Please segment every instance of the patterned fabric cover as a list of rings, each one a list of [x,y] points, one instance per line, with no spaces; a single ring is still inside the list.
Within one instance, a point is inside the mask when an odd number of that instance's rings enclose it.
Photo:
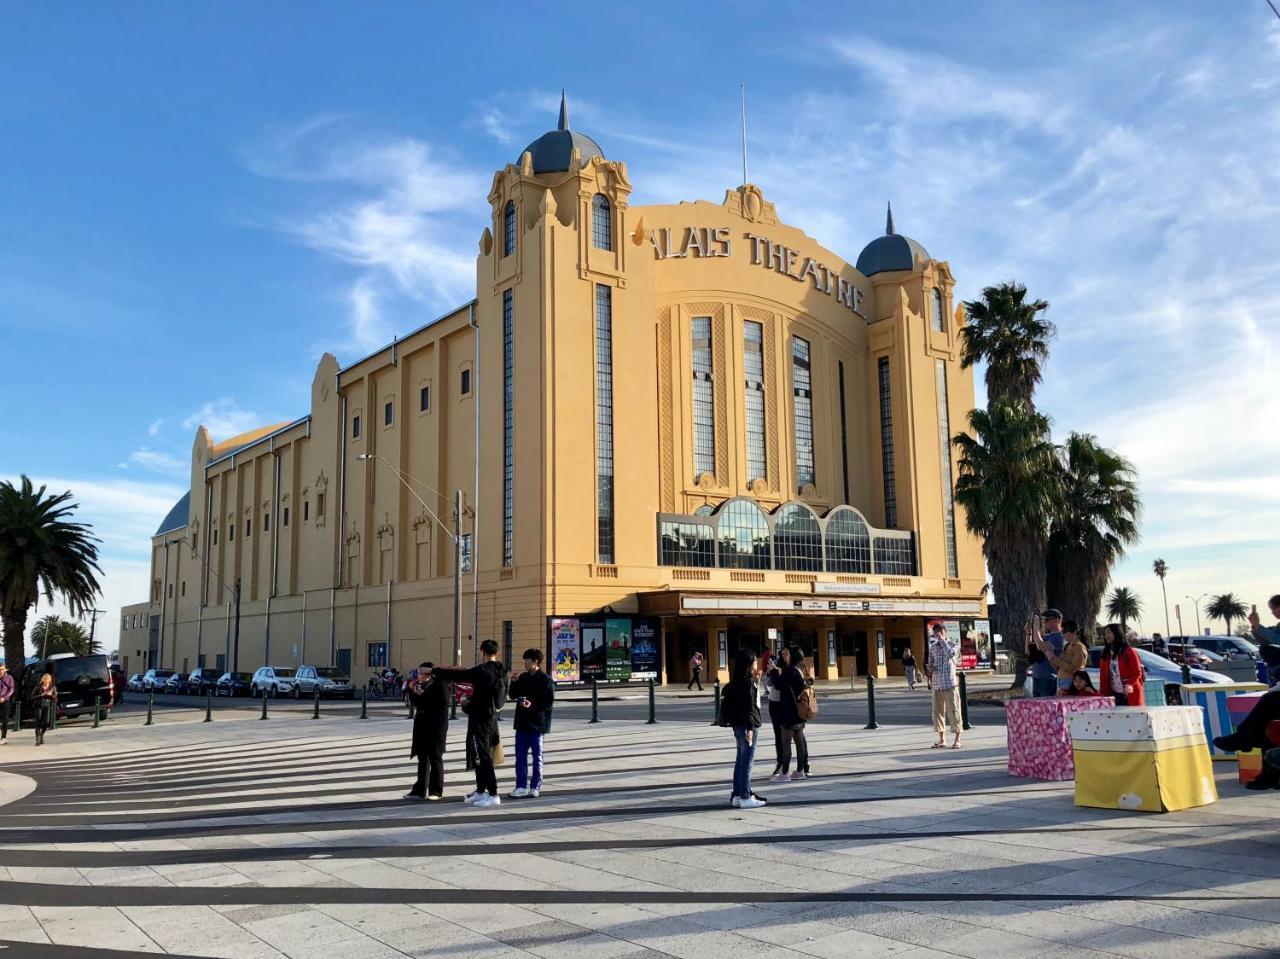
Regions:
[[[1013,776],[1057,781],[1072,780],[1075,774],[1070,733],[1066,720],[1070,714],[1087,710],[1115,709],[1112,697],[1091,697],[1046,697],[1009,700],[1007,704],[1008,773]]]
[[[1199,707],[1202,711],[1210,755],[1214,759],[1230,760],[1236,757],[1234,753],[1218,749],[1211,743],[1214,737],[1225,735],[1234,730],[1228,710],[1227,701],[1231,697],[1254,692],[1265,692],[1267,687],[1258,683],[1235,683],[1231,684],[1202,684],[1184,685],[1180,687],[1184,705]]]
[[[1234,732],[1264,694],[1260,692],[1228,696],[1226,701],[1228,714],[1232,729]],[[1254,750],[1235,753],[1238,765],[1238,777],[1241,784],[1247,783],[1257,777],[1261,771],[1261,750]]]

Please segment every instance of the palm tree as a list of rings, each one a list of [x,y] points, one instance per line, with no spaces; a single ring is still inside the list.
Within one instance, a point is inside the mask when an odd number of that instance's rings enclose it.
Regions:
[[[1041,316],[1050,304],[1042,300],[1027,301],[1027,290],[1024,285],[1011,281],[983,289],[981,300],[963,302],[967,321],[962,333],[962,367],[967,368],[981,360],[986,363],[987,406],[989,411],[999,399],[1012,399],[1031,404],[1034,390],[1042,378],[1041,365],[1048,355],[1048,341],[1055,331],[1053,324]]]
[[[1136,539],[1140,503],[1132,465],[1120,455],[1100,446],[1093,435],[1072,433],[1058,452],[1064,493],[1055,511],[1046,551],[1046,593],[1049,604],[1065,611],[1067,616],[1078,620],[1087,642],[1092,636],[1113,565],[1124,553],[1125,547]]]
[[[32,630],[31,642],[40,655],[50,655],[66,653],[82,656],[96,652],[100,645],[96,640],[90,643],[89,634],[80,624],[63,619],[55,615],[47,615],[36,622]]]
[[[93,607],[95,598],[100,594],[97,540],[86,525],[70,521],[77,507],[69,491],[47,497],[45,485],[36,490],[28,477],[23,475],[18,486],[0,481],[0,620],[2,624],[5,658],[16,681],[20,681],[24,657],[24,634],[29,611],[37,605],[42,594],[49,604],[59,595],[75,616]]]
[[[1022,402],[999,400],[990,411],[972,410],[968,417],[972,435],[958,434],[952,441],[961,455],[954,499],[963,508],[967,529],[983,539],[983,550],[998,601],[993,628],[1004,636],[1015,665],[1014,687],[1023,685],[1028,665],[1021,648],[1025,625],[1044,606],[1044,555],[1050,520],[1061,493],[1061,480],[1055,464],[1047,419]]]
[[[1205,609],[1207,616],[1212,619],[1224,619],[1227,634],[1230,635],[1232,620],[1242,620],[1248,615],[1248,610],[1240,599],[1230,592],[1210,597],[1209,602]]]
[[[1106,611],[1109,617],[1119,620],[1121,627],[1127,630],[1129,619],[1140,620],[1142,610],[1142,606],[1138,596],[1126,587],[1116,587],[1108,598],[1106,606]]]
[[[1157,558],[1153,563],[1153,572],[1160,579],[1162,590],[1162,595],[1166,620],[1166,631],[1165,636],[1166,640],[1170,634],[1170,626],[1165,581],[1168,571],[1168,564],[1161,558]]]

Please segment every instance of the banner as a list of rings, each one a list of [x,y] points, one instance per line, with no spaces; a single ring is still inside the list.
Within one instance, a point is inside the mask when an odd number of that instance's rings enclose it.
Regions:
[[[587,682],[594,679],[602,683],[606,678],[605,623],[599,620],[580,620],[581,649],[582,651],[580,680]]]
[[[640,680],[657,679],[659,663],[658,638],[658,623],[657,619],[637,618],[632,621],[631,648],[631,678]]]
[[[606,681],[628,681],[631,677],[631,657],[632,653],[631,640],[631,619],[610,618],[605,621],[606,625]]]
[[[552,666],[551,673],[553,680],[559,683],[571,683],[579,681],[581,652],[580,641],[580,624],[576,618],[551,619],[550,627],[551,635],[550,657]]]

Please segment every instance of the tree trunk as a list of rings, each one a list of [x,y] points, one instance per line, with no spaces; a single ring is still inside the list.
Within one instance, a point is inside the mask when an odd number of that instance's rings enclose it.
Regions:
[[[1161,576],[1162,595],[1166,620],[1166,625],[1165,638],[1167,640],[1171,632],[1167,599],[1167,594],[1164,577]]]
[[[1050,543],[1046,557],[1046,590],[1047,604],[1062,611],[1066,618],[1076,620],[1080,630],[1079,635],[1090,646],[1095,638],[1095,632],[1110,571],[1108,567],[1096,568],[1086,552]]]
[[[15,690],[20,689],[25,660],[25,624],[27,616],[26,611],[7,614],[2,617],[4,636],[3,641],[6,665],[10,674],[14,676]]]
[[[1025,625],[1043,610],[1045,590],[1045,569],[1044,542],[1022,537],[1012,537],[995,530],[986,543],[987,558],[997,603],[997,622],[993,623],[993,630],[998,631],[1004,639],[1005,649],[1013,656],[1014,674],[1013,688],[1025,684],[1028,667],[1025,640]]]

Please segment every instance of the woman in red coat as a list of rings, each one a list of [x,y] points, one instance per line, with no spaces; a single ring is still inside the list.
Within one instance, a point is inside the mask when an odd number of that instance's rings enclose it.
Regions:
[[[1108,624],[1104,630],[1104,649],[1100,663],[1100,691],[1102,695],[1112,695],[1118,705],[1141,706],[1145,704],[1144,691],[1144,672],[1137,653],[1128,643],[1125,629],[1117,624]]]

